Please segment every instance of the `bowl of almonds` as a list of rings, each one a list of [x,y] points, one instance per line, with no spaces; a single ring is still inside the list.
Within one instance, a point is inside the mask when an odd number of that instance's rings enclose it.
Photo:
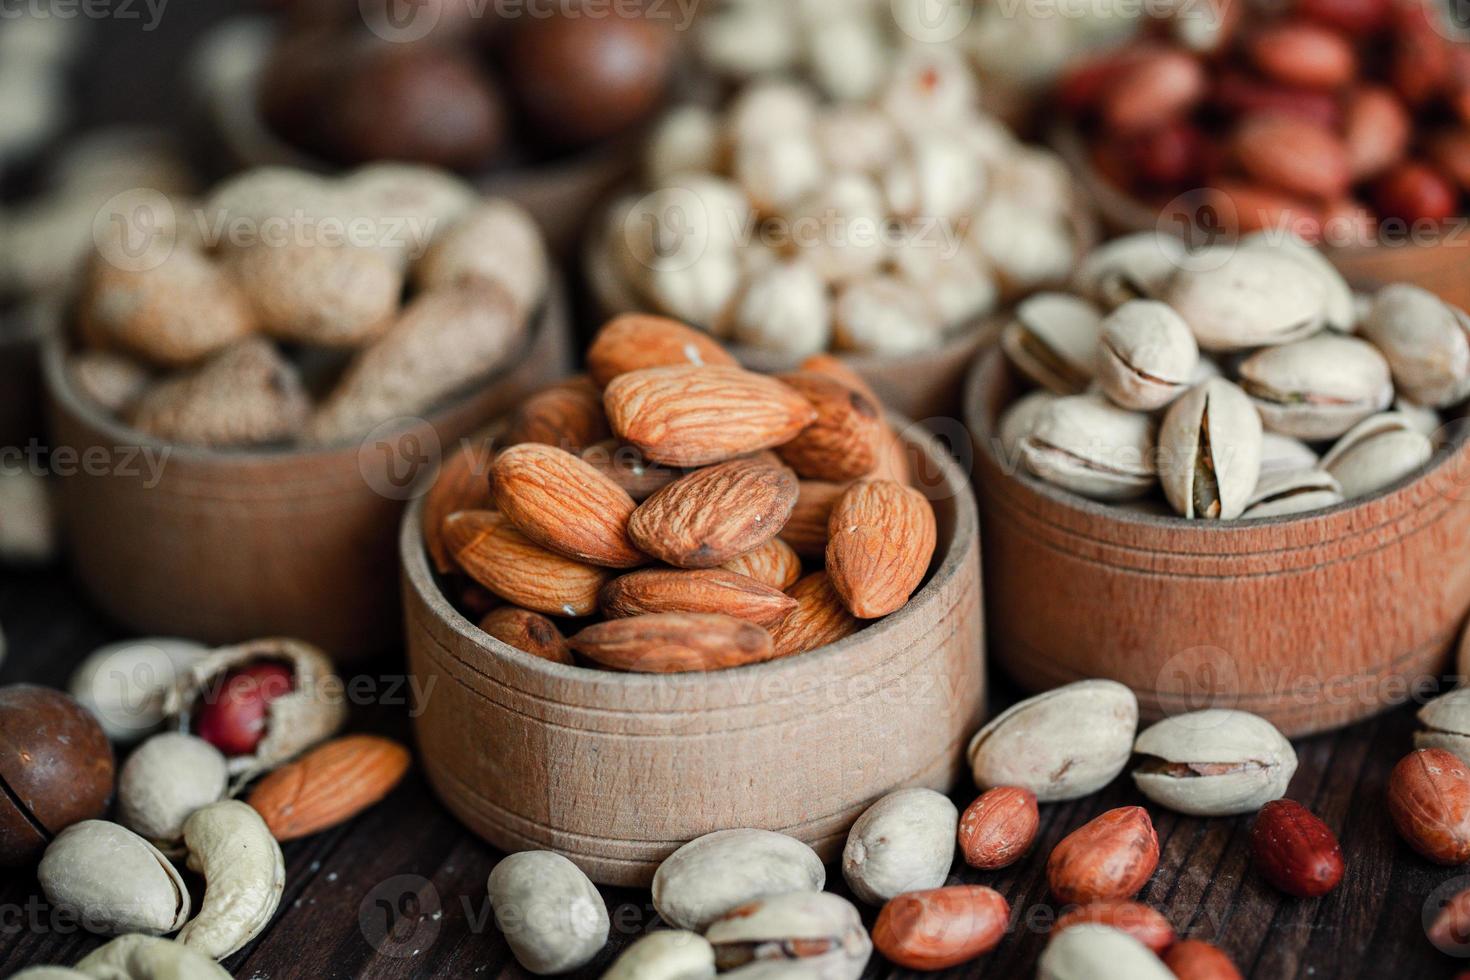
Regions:
[[[588,373],[535,394],[492,431],[465,443],[405,516],[400,540],[411,670],[434,690],[416,724],[430,780],[447,805],[473,830],[503,849],[547,848],[564,853],[601,883],[646,885],[660,861],[689,839],[731,826],[781,830],[833,857],[847,828],[873,798],[900,785],[950,786],[959,771],[962,741],[979,721],[984,691],[977,524],[964,473],[925,430],[884,414],[865,383],[824,355],[780,376],[752,372],[701,331],[661,317],[629,314],[605,325],[588,350]]]
[[[333,180],[282,168],[251,171],[224,183],[199,202],[141,194],[105,230],[42,360],[54,440],[50,456],[73,560],[84,584],[110,614],[136,631],[226,642],[244,635],[297,635],[344,657],[383,647],[393,634],[393,528],[420,470],[435,463],[443,447],[560,373],[569,355],[567,318],[534,224],[515,206],[479,196],[460,180],[428,168],[387,164]]]
[[[1470,577],[1459,573],[1453,543],[1470,528],[1463,403],[1470,390],[1470,317],[1425,290],[1403,283],[1356,295],[1320,254],[1299,240],[1247,239],[1239,245],[1186,253],[1174,238],[1146,233],[1105,245],[1080,268],[1072,292],[1039,295],[1019,308],[999,347],[977,361],[966,395],[990,572],[992,646],[1000,662],[1025,686],[1040,690],[1088,676],[1116,679],[1133,689],[1147,718],[1208,704],[1254,711],[1293,735],[1334,727],[1391,707],[1407,682],[1438,674],[1470,602]],[[1362,601],[1369,588],[1383,601]]]

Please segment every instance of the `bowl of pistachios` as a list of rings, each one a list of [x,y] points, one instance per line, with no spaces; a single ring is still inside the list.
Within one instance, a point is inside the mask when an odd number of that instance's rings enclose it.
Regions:
[[[1461,404],[1470,393],[1470,316],[1420,288],[1399,283],[1354,290],[1316,250],[1282,232],[1189,251],[1171,237],[1145,232],[1104,245],[1080,265],[1069,292],[1042,293],[1021,304],[1002,329],[1000,345],[977,359],[966,385],[966,417],[976,449],[976,481],[986,545],[991,650],[999,663],[1028,688],[1044,689],[1085,677],[1109,677],[1131,686],[1150,718],[1206,705],[1249,709],[1294,735],[1323,730],[1374,714],[1410,696],[1416,683],[1438,677],[1470,604],[1470,573],[1456,552],[1470,528],[1470,453]]]

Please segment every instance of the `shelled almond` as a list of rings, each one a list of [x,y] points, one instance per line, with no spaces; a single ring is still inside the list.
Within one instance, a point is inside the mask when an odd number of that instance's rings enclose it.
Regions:
[[[771,377],[741,368],[710,336],[664,317],[633,315],[613,319],[594,340],[588,355],[589,376],[559,383],[527,400],[495,436],[470,441],[447,460],[424,505],[425,543],[450,595],[463,597],[465,579],[483,591],[468,614],[487,634],[540,658],[626,671],[673,672],[716,670],[788,656],[835,642],[902,608],[927,577],[938,540],[930,500],[907,484],[909,469],[904,446],[866,384],[838,360],[818,356],[787,376]]]

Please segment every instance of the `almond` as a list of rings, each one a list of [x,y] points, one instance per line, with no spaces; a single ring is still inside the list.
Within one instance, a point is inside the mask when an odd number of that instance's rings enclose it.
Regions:
[[[877,466],[868,476],[872,479],[890,480],[906,486],[914,484],[914,465],[916,461],[933,472],[925,471],[926,485],[939,485],[942,475],[935,464],[926,457],[916,452],[891,424],[885,423],[883,437],[881,441]]]
[[[822,571],[807,575],[788,590],[788,595],[797,600],[798,605],[772,633],[777,655],[782,657],[808,651],[837,641],[858,631],[862,624],[849,613],[832,587],[826,572]]]
[[[1112,899],[1130,899],[1142,889],[1155,870],[1159,857],[1158,839],[1148,814],[1142,807],[1128,806],[1108,811],[1069,834],[1052,851],[1047,864],[1047,874],[1052,893],[1061,901],[1080,904]]]
[[[852,614],[861,619],[880,618],[901,608],[926,575],[936,546],[936,525],[932,506],[920,492],[891,481],[872,481],[855,484],[835,504],[829,519],[829,538],[826,549],[827,572],[836,591]]]
[[[849,484],[824,481],[801,480],[798,484],[797,500],[787,522],[780,535],[801,557],[819,561],[825,558],[831,512],[836,502],[848,489]]]
[[[1262,73],[1280,83],[1314,89],[1333,90],[1351,81],[1357,70],[1357,59],[1352,45],[1340,34],[1327,28],[1307,22],[1280,22],[1261,29],[1249,43],[1249,54]]]
[[[619,670],[658,673],[719,670],[769,660],[775,655],[771,635],[759,626],[728,616],[717,614],[664,613],[609,620],[585,628],[568,641],[574,650],[605,667]]]
[[[587,352],[588,371],[597,387],[605,387],[617,376],[643,368],[683,365],[711,365],[738,366],[738,362],[711,335],[669,318],[644,314],[626,314],[609,321],[597,334]]]
[[[719,613],[769,628],[781,622],[798,604],[780,590],[762,584],[749,577],[720,569],[690,570],[651,569],[622,576],[608,583],[601,592],[600,604],[603,612],[609,619],[657,613]]]
[[[1204,97],[1208,85],[1204,69],[1195,58],[1178,51],[1158,51],[1142,56],[1122,70],[1112,82],[1100,106],[1104,122],[1116,132],[1134,132],[1152,128],[1163,122],[1185,115]]]
[[[1191,939],[1177,942],[1163,954],[1164,965],[1180,980],[1241,980],[1241,975],[1227,955],[1217,947],[1204,941]]]
[[[611,575],[603,569],[573,560],[541,547],[524,536],[504,515],[491,511],[468,511],[454,514],[445,520],[443,531],[445,542],[457,565],[473,579],[507,601],[544,614],[577,617],[590,615],[596,610],[598,591]]]
[[[1325,894],[1337,886],[1344,873],[1343,855],[1337,839],[1322,821],[1299,803],[1282,799],[1267,803],[1260,811],[1251,832],[1252,853],[1257,868],[1266,879],[1283,892],[1301,898],[1314,898]]]
[[[604,567],[631,568],[647,562],[628,537],[628,522],[638,505],[616,482],[579,457],[556,447],[529,443],[510,447],[498,455],[491,468],[490,489],[498,509],[530,540],[562,555]]]
[[[816,412],[802,395],[778,380],[734,367],[652,367],[617,376],[604,392],[604,403],[614,434],[642,450],[650,460],[675,466],[702,466],[787,443],[816,419]]]
[[[777,449],[777,454],[803,478],[839,481],[854,479],[871,472],[876,465],[883,444],[885,423],[877,404],[859,391],[825,375],[809,372],[781,375],[781,380],[806,397],[818,414],[816,420],[792,440]]]
[[[1232,144],[1234,154],[1245,171],[1257,180],[1287,192],[1318,199],[1341,197],[1345,194],[1351,181],[1347,150],[1342,141],[1328,129],[1305,120],[1272,113],[1264,113],[1247,117],[1237,129]]]
[[[648,462],[640,451],[615,439],[607,439],[589,446],[581,452],[581,458],[617,483],[637,502],[641,502],[682,475],[684,471]]]
[[[1119,900],[1105,900],[1086,904],[1073,909],[1058,920],[1052,931],[1056,934],[1074,925],[1088,923],[1107,926],[1129,934],[1159,956],[1176,941],[1176,933],[1169,921],[1159,912],[1150,906],[1138,902]]]
[[[828,353],[818,353],[808,357],[799,364],[799,371],[824,375],[865,396],[873,405],[881,407],[883,402],[865,378],[839,357]]]
[[[400,781],[410,764],[409,752],[397,743],[375,736],[353,734],[327,742],[263,778],[251,792],[246,802],[259,813],[276,839],[283,842],[313,834],[344,822],[381,800]]]
[[[1463,957],[1470,953],[1470,890],[1464,890],[1454,895],[1444,904],[1427,930],[1427,935],[1432,944],[1441,952],[1451,956]]]
[[[777,535],[788,520],[797,497],[797,480],[789,469],[760,456],[734,460],[695,471],[653,495],[632,513],[627,530],[634,544],[659,560],[683,568],[713,568],[756,548]]]
[[[1039,813],[1035,794],[1025,788],[1005,786],[988,790],[970,804],[961,817],[958,830],[958,842],[967,865],[982,870],[996,870],[1013,864],[1026,854],[1034,843],[1039,827]]]
[[[1458,865],[1470,861],[1470,772],[1457,757],[1442,748],[1419,749],[1400,760],[1390,775],[1387,792],[1387,804],[1391,818],[1399,834],[1410,847],[1430,860],[1443,865]]]
[[[1354,182],[1375,178],[1400,161],[1406,152],[1412,133],[1412,122],[1405,107],[1389,89],[1379,86],[1364,86],[1352,92],[1345,100],[1344,135],[1351,175]]]
[[[494,455],[490,437],[483,434],[467,438],[446,458],[435,476],[433,484],[425,495],[422,523],[426,546],[436,570],[443,575],[455,570],[454,562],[443,540],[442,531],[444,520],[452,513],[469,510],[486,510],[492,507],[488,478]]]
[[[725,563],[720,567],[728,571],[747,576],[763,584],[784,592],[797,582],[802,573],[801,559],[790,545],[780,538],[774,538],[757,548]]]
[[[579,453],[608,437],[610,432],[602,402],[601,392],[585,378],[573,378],[542,390],[526,399],[514,414],[505,434],[504,444],[536,443],[555,446],[573,453]]]
[[[993,950],[1004,937],[1010,917],[1010,907],[1004,897],[992,889],[974,885],[961,885],[901,894],[885,903],[871,932],[874,947],[891,962],[907,969],[927,971],[942,970],[966,962]]]
[[[482,631],[508,645],[539,658],[568,665],[573,664],[574,660],[565,638],[554,622],[540,614],[513,606],[504,606],[487,612],[478,625]]]

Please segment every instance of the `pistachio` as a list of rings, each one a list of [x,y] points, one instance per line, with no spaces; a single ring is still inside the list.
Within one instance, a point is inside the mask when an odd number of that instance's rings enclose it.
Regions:
[[[1425,729],[1414,734],[1415,749],[1440,748],[1450,752],[1464,761],[1470,761],[1470,688],[1462,688],[1447,693],[1425,704],[1416,716]]]
[[[920,288],[896,276],[881,274],[847,283],[840,291],[834,306],[834,336],[837,348],[866,353],[896,355],[931,349],[940,345],[943,325]]]
[[[709,942],[696,933],[679,930],[661,930],[645,936],[633,944],[619,956],[602,980],[707,980],[715,978],[714,951]]]
[[[1080,923],[1055,934],[1043,952],[1038,963],[1037,980],[1172,980],[1174,974],[1139,940],[1120,930],[1094,923]]]
[[[1396,482],[1423,466],[1433,456],[1433,446],[1428,437],[1415,429],[1411,419],[1399,413],[1388,412],[1365,419],[1342,437],[1323,458],[1321,467],[1337,479],[1346,498],[1351,499],[1371,494]]]
[[[38,880],[48,900],[55,906],[77,912],[85,929],[107,935],[138,933],[158,935],[174,932],[188,920],[192,902],[179,873],[153,845],[120,825],[102,820],[86,820],[66,828],[49,844],[37,869]]]
[[[1059,397],[1045,389],[1038,389],[1029,393],[1010,405],[1000,420],[997,434],[1004,457],[1002,461],[1007,464],[1018,463],[1022,440],[1031,434],[1047,405]]]
[[[873,949],[856,908],[838,896],[824,892],[798,892],[761,899],[736,909],[710,926],[705,936],[715,950],[716,965],[722,972],[767,962],[795,965],[794,961],[809,970],[790,974],[826,980],[855,980],[862,974]],[[779,970],[761,976],[785,976]]]
[[[93,652],[74,671],[68,683],[69,692],[97,718],[111,741],[131,744],[158,727],[164,719],[164,697],[182,672],[209,653],[205,646],[191,641],[168,638],[143,638],[106,645]]]
[[[1429,438],[1437,447],[1443,436],[1443,421],[1436,409],[1418,404],[1401,396],[1395,399],[1392,410],[1404,416],[1412,428]]]
[[[130,757],[120,771],[118,788],[119,822],[166,852],[177,847],[182,840],[184,823],[196,811],[225,797],[228,780],[226,759],[215,747],[201,739],[184,733],[168,732],[149,738]]]
[[[1141,496],[1156,483],[1154,424],[1147,416],[1118,408],[1096,394],[1060,397],[1042,408],[1029,435],[1020,441],[1022,458],[1028,469],[1039,478],[1087,497],[1103,500],[1118,500]]]
[[[1166,416],[1160,434],[1160,478],[1167,497],[1177,512],[1190,519],[1234,519],[1243,512],[1259,477],[1262,435],[1261,420],[1250,399],[1235,385],[1218,377],[1198,386],[1175,402]]]
[[[1320,461],[1317,453],[1299,439],[1268,430],[1262,434],[1262,454],[1260,468],[1260,476],[1263,481],[1267,475],[1316,468]]]
[[[1307,440],[1335,439],[1366,417],[1387,408],[1395,396],[1388,363],[1374,346],[1355,338],[1323,333],[1308,339],[1260,351],[1240,363],[1239,372],[1242,387],[1251,397],[1269,429]]]
[[[827,877],[821,860],[809,846],[784,834],[755,829],[734,829],[707,834],[680,847],[659,866],[652,883],[653,904],[661,917],[673,927],[698,931],[736,907],[766,896],[804,890],[821,891]]]
[[[1060,293],[1041,293],[1022,302],[1016,309],[1014,318],[1004,329],[1001,336],[1001,346],[1013,365],[1038,384],[1058,394],[1074,396],[1087,388],[1095,374],[1103,318],[1086,300]]]
[[[1326,318],[1327,295],[1321,278],[1302,275],[1296,263],[1264,249],[1242,249],[1224,255],[1217,261],[1212,257],[1178,270],[1162,297],[1188,322],[1201,348],[1208,350],[1233,350],[1286,343],[1310,336],[1321,328]]]
[[[1340,486],[1330,474],[1318,469],[1304,469],[1272,472],[1261,477],[1245,511],[1241,515],[1242,519],[1256,519],[1286,516],[1335,506],[1345,501]]]
[[[1113,780],[1127,764],[1138,722],[1138,703],[1131,689],[1114,681],[1097,679],[1075,682],[1022,701],[991,720],[972,738],[966,753],[979,789],[1011,785],[1032,791],[1039,802],[1056,802],[1088,796]]]
[[[842,866],[844,878],[860,900],[877,905],[901,893],[941,886],[947,877],[957,843],[959,811],[947,797],[931,789],[911,788],[892,792],[872,804],[852,826],[844,848]]]
[[[1297,262],[1305,267],[1322,282],[1325,292],[1325,325],[1341,333],[1352,333],[1359,319],[1356,296],[1344,277],[1318,249],[1291,232],[1282,233],[1274,230],[1257,232],[1242,238],[1241,247],[1264,250]]]
[[[540,975],[570,972],[588,963],[606,944],[610,925],[605,902],[585,874],[568,859],[551,851],[528,851],[507,856],[496,865],[488,878],[488,893],[497,922],[518,962],[531,972]]]
[[[1132,773],[1140,792],[1155,802],[1182,813],[1200,816],[1221,816],[1253,812],[1268,802],[1283,796],[1297,765],[1297,757],[1289,741],[1269,722],[1256,715],[1239,710],[1209,709],[1170,717],[1141,732],[1134,746],[1135,753],[1152,758]]]
[[[1420,287],[1396,283],[1378,292],[1363,325],[1363,334],[1383,351],[1401,392],[1417,404],[1438,408],[1457,402],[1470,393],[1470,316]]]
[[[1184,255],[1184,246],[1177,237],[1153,232],[1141,232],[1114,240],[1095,249],[1080,263],[1073,279],[1073,288],[1103,308],[1114,309],[1132,300],[1157,298],[1180,265]]]
[[[1120,407],[1149,412],[1167,405],[1187,389],[1199,364],[1198,347],[1186,323],[1168,305],[1148,300],[1136,300],[1125,303],[1104,319],[1097,373],[1103,392]]]

